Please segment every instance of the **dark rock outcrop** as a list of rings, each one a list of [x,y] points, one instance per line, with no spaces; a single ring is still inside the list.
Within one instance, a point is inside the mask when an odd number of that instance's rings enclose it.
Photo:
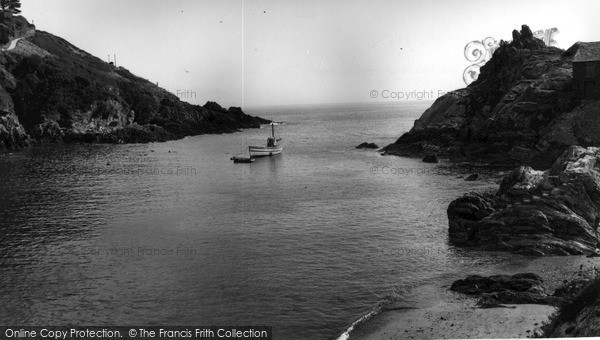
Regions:
[[[109,64],[74,46],[65,40],[43,31],[38,31],[21,16],[0,17],[0,64],[0,148],[12,149],[29,145],[31,141],[30,134],[37,142],[56,142],[62,140],[69,142],[120,143],[162,141],[181,138],[190,135],[236,132],[243,128],[255,128],[270,121],[244,114],[240,108],[225,109],[216,103],[210,102],[203,106],[193,105],[182,101],[175,95],[142,78],[135,76],[126,69]],[[20,39],[14,50],[11,44],[16,39]]]
[[[510,276],[508,275],[499,275],[486,277],[475,275],[469,276],[465,279],[455,281],[449,289],[462,293],[471,295],[476,294],[497,292],[505,289],[523,292],[540,285],[543,281],[539,276],[533,273],[521,273]]]
[[[24,128],[19,122],[18,117],[13,112],[0,110],[0,150],[11,149],[17,149],[29,146],[31,142],[30,136],[26,133]],[[1,90],[0,92],[0,101],[2,96]]]
[[[477,173],[473,174],[472,174],[465,178],[465,181],[475,181],[479,179],[479,174],[475,174]]]
[[[355,149],[378,149],[379,147],[377,144],[373,143],[364,142],[355,147],[357,148]]]
[[[600,137],[594,133],[600,125],[599,102],[581,102],[576,96],[572,87],[572,70],[573,48],[566,52],[554,47],[546,47],[542,41],[533,37],[529,28],[524,25],[520,32],[515,31],[511,43],[502,42],[490,61],[483,66],[478,79],[465,88],[450,92],[439,98],[420,117],[409,132],[404,134],[395,143],[382,148],[383,153],[405,156],[422,156],[431,152],[455,161],[466,161],[496,165],[529,165],[537,169],[548,168],[567,146],[576,144],[587,146],[594,145]]]
[[[58,123],[52,120],[48,120],[40,124],[34,126],[31,132],[31,136],[35,139],[42,142],[58,142],[62,140],[64,136],[64,133],[60,127]]]
[[[557,288],[553,294],[553,296],[567,300],[572,300],[591,282],[591,278],[580,278],[573,280],[569,281],[561,286]]]
[[[18,117],[15,112],[13,102],[11,97],[4,88],[12,89],[15,86],[13,77],[0,65],[0,150],[11,149],[20,149],[18,148],[29,146],[31,142],[30,136],[26,133],[25,129],[21,124]]]
[[[428,163],[438,163],[439,161],[438,157],[435,155],[426,155],[422,160],[423,162]]]
[[[450,241],[456,245],[472,247],[488,250],[510,251],[527,255],[575,255],[595,253],[598,242],[597,228],[600,223],[600,161],[600,148],[568,147],[548,171],[539,171],[523,166],[505,176],[496,194],[485,194],[469,193],[451,202],[448,208],[449,230]]]
[[[530,28],[526,25],[522,25],[520,33],[518,30],[513,30],[512,34],[513,38],[512,43],[516,48],[535,50],[539,50],[545,47],[545,45],[543,41],[539,39],[534,38],[533,34]]]
[[[565,303],[563,303],[557,312],[551,317],[551,321],[543,327],[544,331],[542,337],[558,338],[565,337],[596,337],[600,335],[600,278],[595,278],[584,283],[582,282],[576,286],[575,290],[568,299],[564,299]]]
[[[458,280],[453,283],[450,290],[470,295],[480,296],[479,305],[484,306],[499,304],[548,304],[553,305],[559,302],[559,298],[546,294],[541,277],[532,273],[521,273],[510,276],[508,275],[498,275],[486,277],[475,275],[469,276],[462,280]]]

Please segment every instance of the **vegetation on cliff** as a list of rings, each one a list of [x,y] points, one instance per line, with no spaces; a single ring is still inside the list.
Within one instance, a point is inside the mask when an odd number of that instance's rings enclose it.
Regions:
[[[0,0],[0,12],[2,12],[2,14],[9,14],[7,15],[17,14],[21,12],[20,7],[21,9],[21,5],[20,0]]]
[[[269,121],[245,115],[240,108],[225,109],[212,101],[201,107],[183,102],[175,95],[142,78],[134,75],[126,69],[105,62],[74,46],[65,40],[43,31],[38,31],[21,16],[5,16],[0,19],[0,43],[5,44],[4,49],[0,54],[0,148],[15,148],[28,145],[31,141],[50,142],[62,140],[69,142],[95,142],[118,143],[162,141],[181,138],[190,135],[234,132],[244,128],[254,128]],[[20,38],[14,49],[8,50],[10,42]]]

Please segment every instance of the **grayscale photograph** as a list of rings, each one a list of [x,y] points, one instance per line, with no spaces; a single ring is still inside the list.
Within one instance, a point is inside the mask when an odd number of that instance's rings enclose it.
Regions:
[[[600,338],[600,4],[595,0],[321,0],[0,0],[0,339],[43,339],[352,340]]]

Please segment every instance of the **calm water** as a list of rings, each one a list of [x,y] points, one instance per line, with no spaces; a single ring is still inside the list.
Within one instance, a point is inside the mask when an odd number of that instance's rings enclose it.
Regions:
[[[251,113],[287,123],[276,128],[286,147],[282,155],[258,160],[253,164],[232,164],[229,158],[242,152],[249,144],[264,144],[270,128],[225,135],[191,137],[179,141],[142,145],[73,145],[36,148],[0,156],[0,287],[0,320],[1,324],[58,325],[273,325],[276,339],[332,339],[382,302],[393,298],[396,302],[416,307],[435,297],[423,295],[422,287],[447,281],[448,277],[478,265],[484,266],[502,260],[494,255],[461,251],[448,246],[446,209],[449,202],[466,191],[480,189],[485,183],[467,182],[436,170],[438,166],[411,159],[381,156],[376,152],[353,149],[364,140],[386,146],[407,130],[430,103],[394,104],[383,105],[291,107],[247,110]]]

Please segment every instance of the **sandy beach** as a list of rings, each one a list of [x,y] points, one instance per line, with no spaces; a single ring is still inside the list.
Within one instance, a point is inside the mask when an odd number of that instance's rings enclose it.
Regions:
[[[477,308],[474,298],[471,303],[459,302],[443,302],[433,307],[415,310],[388,311],[376,316],[368,326],[361,328],[357,328],[351,339],[446,339],[479,338],[523,338],[532,334],[555,310],[553,306],[537,305],[505,305],[511,308]]]
[[[350,339],[449,339],[494,338],[524,338],[531,337],[556,309],[554,306],[530,304],[507,304],[497,308],[481,308],[476,305],[478,298],[467,296],[459,293],[449,292],[450,281],[442,287],[436,287],[436,302],[423,308],[404,308],[388,310],[376,315],[366,322],[358,325],[351,334]],[[525,258],[521,260],[498,266],[482,272],[462,273],[462,277],[473,274],[485,275],[498,274],[513,274],[521,272],[535,272],[544,279],[546,290],[551,293],[563,282],[576,277],[592,275],[600,266],[600,259],[581,256],[565,257]]]

